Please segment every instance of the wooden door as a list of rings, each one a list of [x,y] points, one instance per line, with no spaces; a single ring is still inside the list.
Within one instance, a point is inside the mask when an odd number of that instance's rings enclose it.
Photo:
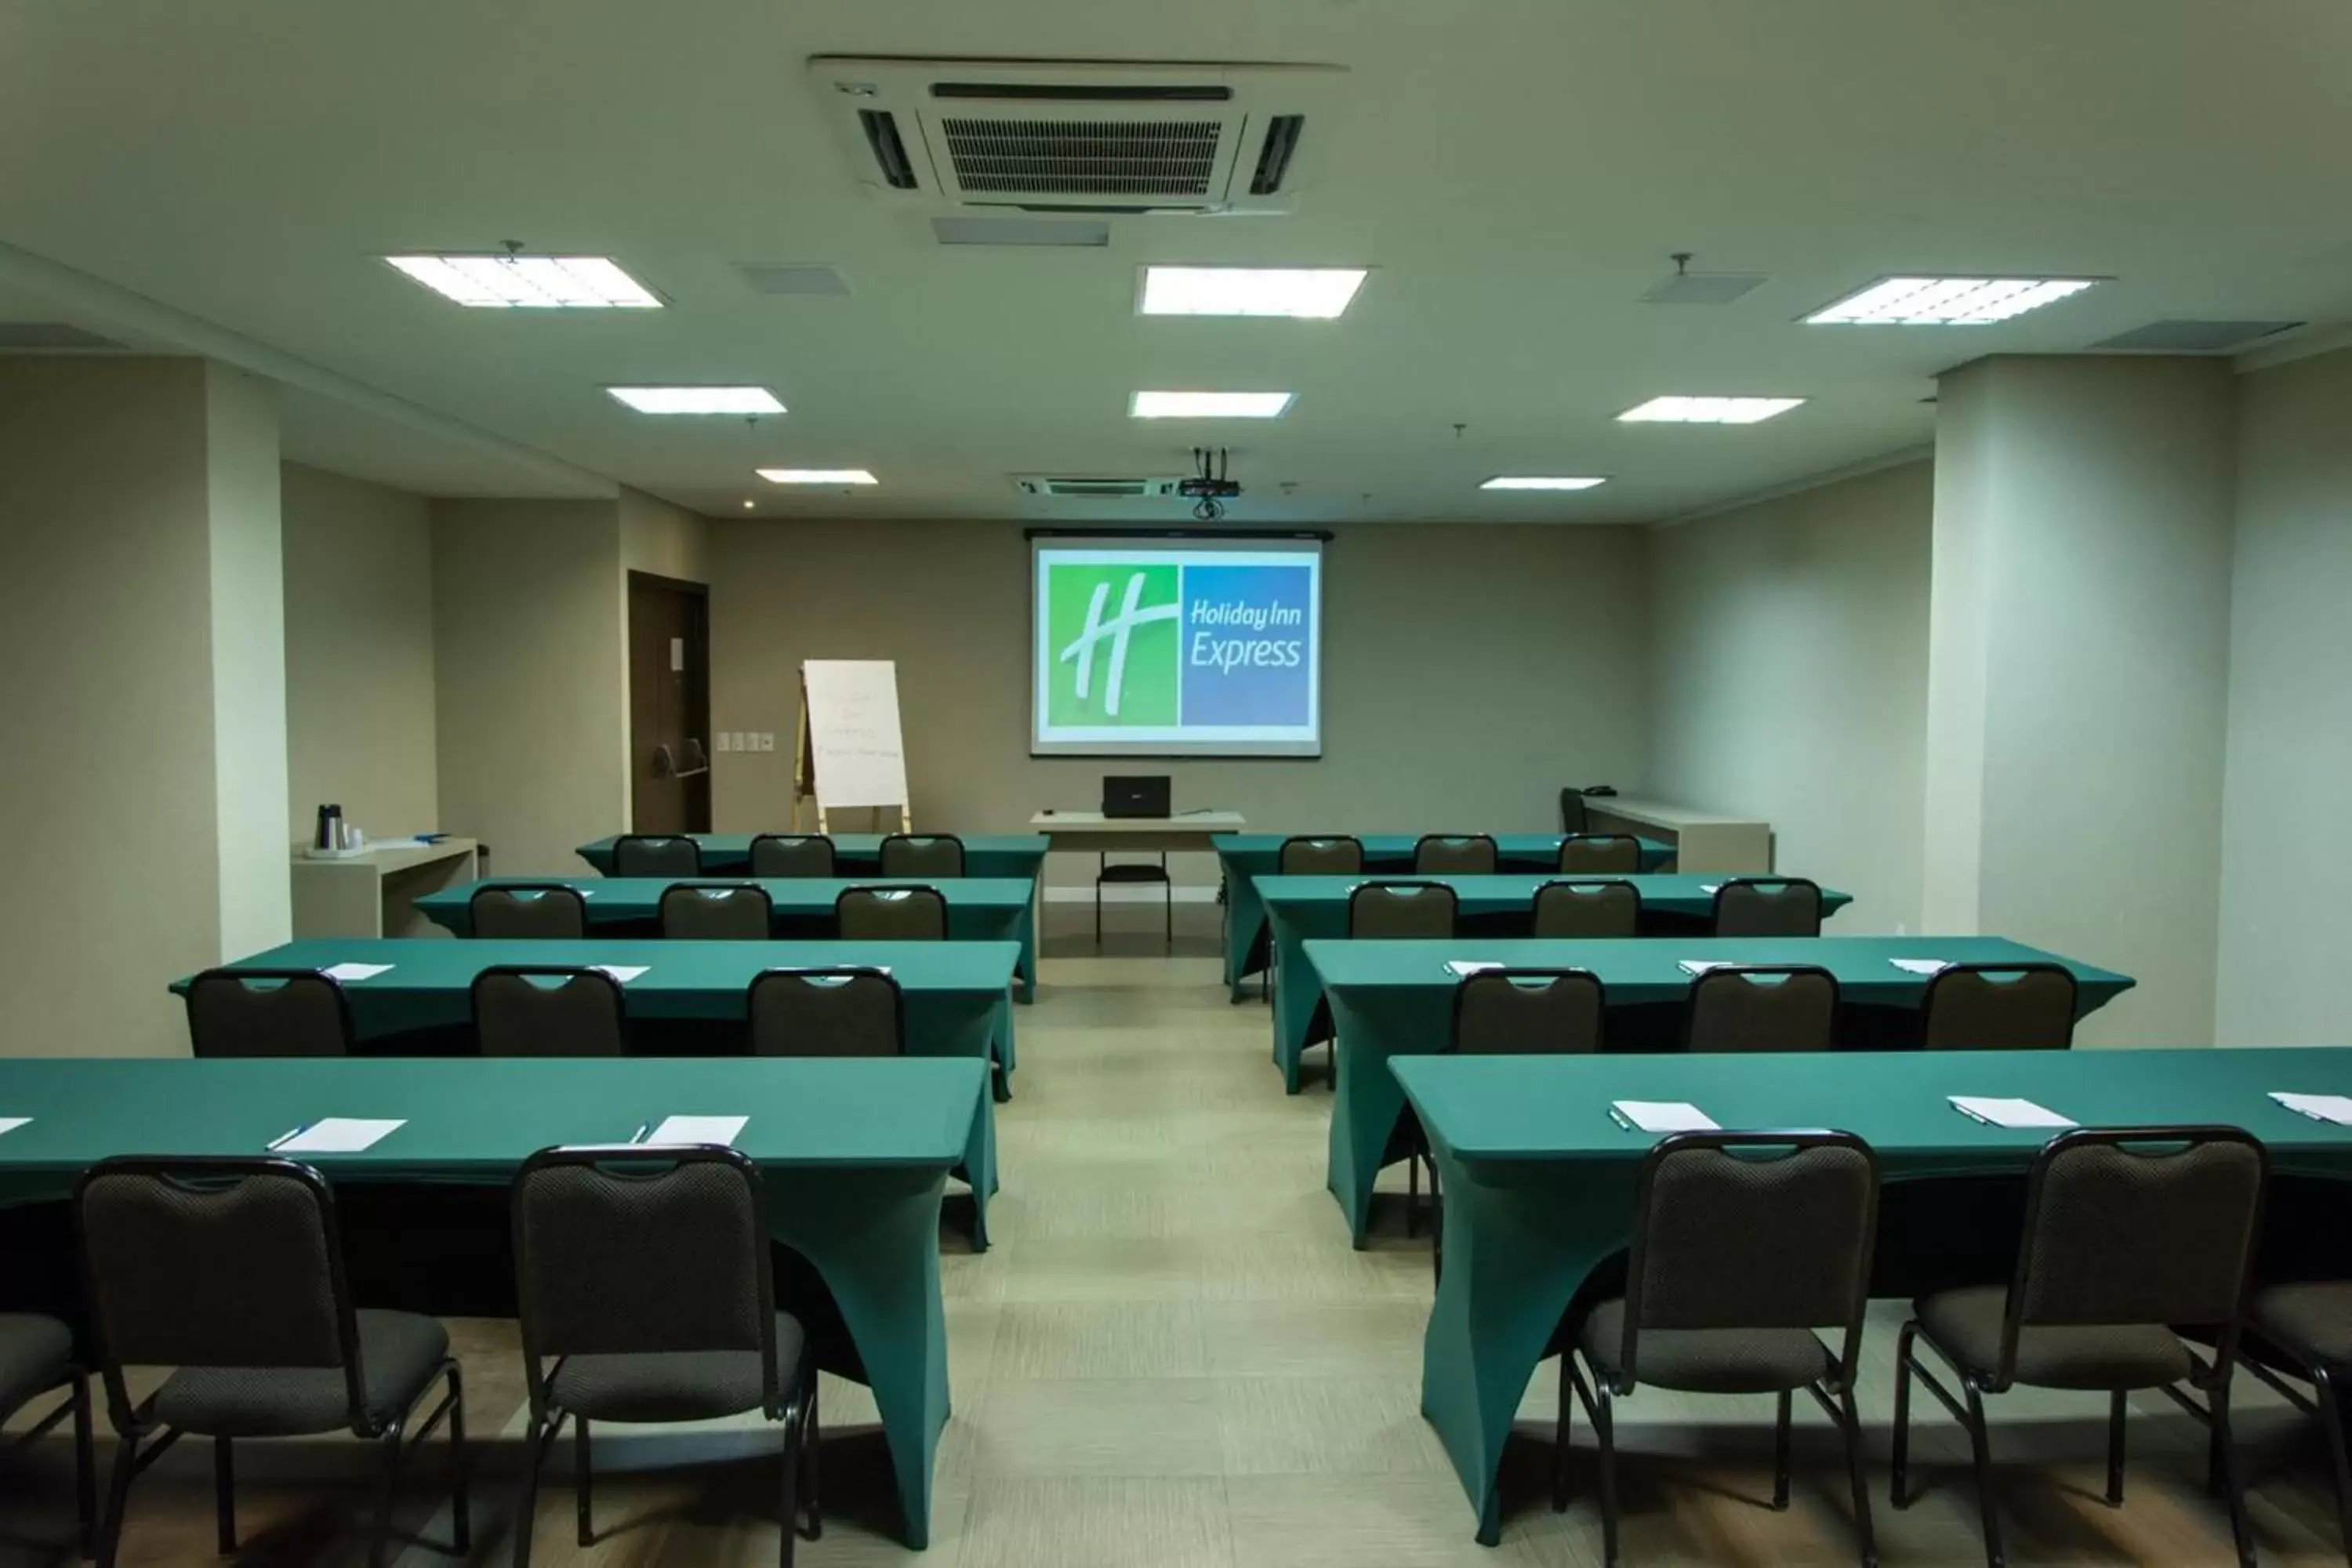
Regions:
[[[708,597],[705,586],[634,572],[628,579],[628,649],[633,830],[641,833],[707,832],[710,828]]]

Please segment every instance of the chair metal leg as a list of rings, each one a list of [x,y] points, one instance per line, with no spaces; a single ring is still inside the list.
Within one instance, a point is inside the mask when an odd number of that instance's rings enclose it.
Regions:
[[[1785,1510],[1790,1504],[1792,1391],[1781,1390],[1777,1396],[1776,1423],[1774,1447],[1774,1488],[1771,1506],[1777,1511]]]
[[[585,1548],[593,1543],[592,1519],[592,1447],[589,1420],[574,1412],[572,1418],[574,1430],[577,1543]]]
[[[1429,1187],[1433,1283],[1442,1281],[1444,1212],[1440,1175],[1433,1152],[1427,1163]]]
[[[213,1440],[215,1490],[217,1552],[223,1557],[233,1556],[237,1549],[235,1513],[233,1458],[231,1439],[216,1436]]]
[[[469,1552],[471,1542],[468,1489],[469,1459],[465,1422],[464,1394],[461,1367],[453,1357],[447,1367],[453,1552],[461,1558]]]
[[[1163,852],[1160,861],[1163,877],[1165,942],[1168,949],[1172,954],[1173,932],[1173,889],[1172,878],[1165,876],[1167,869],[1167,857]]]
[[[803,1465],[798,1442],[799,1411],[796,1407],[784,1426],[784,1441],[781,1458],[780,1568],[793,1568],[799,1527],[797,1488]]]
[[[98,1512],[92,1410],[88,1375],[77,1373],[72,1386],[71,1413],[76,1455],[76,1489],[80,1554],[86,1558],[94,1557],[97,1549]]]
[[[1552,1510],[1556,1513],[1565,1512],[1569,1503],[1569,1460],[1575,1394],[1572,1381],[1572,1349],[1562,1349],[1560,1359],[1552,1500]]]
[[[1619,1561],[1619,1517],[1614,1472],[1613,1412],[1611,1394],[1605,1382],[1597,1385],[1593,1414],[1599,1456],[1599,1490],[1601,1503],[1603,1531],[1603,1568],[1616,1568]]]
[[[2345,1411],[2334,1389],[2333,1380],[2326,1368],[2315,1369],[2312,1379],[2317,1398],[2319,1418],[2326,1428],[2334,1481],[2340,1535],[2348,1563],[2352,1563],[2352,1458],[2347,1458],[2347,1443],[2345,1426]]]
[[[1965,1422],[1970,1436],[1987,1559],[1990,1568],[2005,1568],[2006,1561],[1999,1531],[1987,1426],[1980,1394],[1971,1380],[1962,1379],[1968,1414]]]
[[[1095,940],[1098,950],[1103,944],[1103,904],[1101,869],[1107,867],[1107,856],[1098,857],[1098,876],[1094,888],[1094,912]]]
[[[1878,1560],[1863,1451],[1863,1433],[1853,1393],[1851,1389],[1843,1390],[1836,1405],[1847,1456],[1854,1515],[1854,1524],[1862,1568],[1877,1568]]]
[[[2111,1392],[2109,1415],[2107,1479],[2105,1501],[2112,1507],[2119,1507],[2124,1500],[2125,1485],[2126,1396],[2123,1390]]]
[[[2242,1568],[2256,1568],[2255,1549],[2246,1509],[2242,1482],[2230,1426],[2230,1386],[2225,1374],[2209,1395],[2210,1423],[2213,1436],[2213,1451],[2220,1471],[2221,1488],[2226,1504],[2237,1554]]]
[[[125,1436],[119,1438],[110,1476],[107,1506],[102,1519],[96,1557],[98,1568],[115,1568],[131,1482],[136,1476],[139,1442],[135,1436]]]
[[[807,1375],[807,1388],[803,1407],[801,1447],[803,1472],[801,1489],[803,1504],[808,1515],[807,1537],[814,1541],[823,1537],[823,1512],[819,1489],[820,1468],[821,1422],[819,1409],[819,1373],[812,1367]]]
[[[1410,1239],[1418,1234],[1419,1194],[1421,1163],[1417,1152],[1408,1155],[1408,1205],[1406,1215],[1406,1236]]]
[[[370,1552],[370,1568],[385,1568],[394,1528],[394,1511],[405,1448],[404,1438],[405,1418],[394,1421],[380,1440],[383,1450],[383,1473]]]
[[[1899,1510],[1908,1507],[1910,1500],[1906,1490],[1913,1347],[1916,1333],[1916,1322],[1906,1321],[1898,1337],[1892,1421],[1890,1503]]]
[[[529,1568],[539,1484],[546,1458],[559,1433],[563,1417],[560,1409],[534,1426],[523,1465],[515,1517],[513,1568]]]

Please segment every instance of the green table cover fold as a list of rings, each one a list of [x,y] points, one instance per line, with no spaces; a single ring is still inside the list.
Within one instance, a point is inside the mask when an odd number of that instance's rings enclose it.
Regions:
[[[2086,1015],[2133,985],[2131,978],[1995,937],[1837,937],[1817,938],[1537,940],[1421,942],[1310,941],[1304,947],[1304,964],[1318,974],[1334,1015],[1339,1072],[1330,1126],[1328,1184],[1347,1216],[1357,1247],[1364,1246],[1373,1184],[1403,1109],[1403,1097],[1390,1067],[1402,1056],[1449,1051],[1453,1002],[1460,979],[1445,967],[1452,961],[1492,961],[1524,967],[1588,969],[1601,977],[1611,1009],[1682,1002],[1694,978],[1678,967],[1682,960],[1818,964],[1833,972],[1847,1003],[1914,1010],[1924,994],[1927,977],[1895,967],[1894,958],[1987,963],[2058,962],[2067,964],[2078,980],[2078,1007]]]
[[[1232,1000],[1241,1000],[1243,979],[1260,966],[1255,955],[1266,929],[1265,913],[1255,882],[1276,872],[1281,845],[1292,835],[1247,833],[1218,836],[1212,842],[1218,858],[1226,898],[1223,928],[1224,980]],[[1496,834],[1498,871],[1556,873],[1561,834]],[[1368,875],[1409,875],[1420,834],[1375,834],[1358,837],[1363,845]],[[1674,856],[1673,846],[1645,837],[1642,843],[1641,870],[1652,873]]]
[[[2352,1093],[2352,1048],[2279,1050],[1849,1053],[1837,1056],[1405,1057],[1392,1066],[1429,1135],[1444,1180],[1445,1264],[1424,1338],[1423,1412],[1434,1425],[1467,1491],[1484,1542],[1498,1539],[1497,1464],[1518,1403],[1572,1297],[1598,1263],[1626,1247],[1640,1164],[1654,1138],[1619,1128],[1606,1112],[1612,1100],[1691,1101],[1728,1129],[1832,1128],[1860,1135],[1875,1148],[1885,1182],[2022,1172],[2049,1132],[1982,1126],[1949,1108],[1948,1095],[2028,1098],[2088,1126],[2221,1122],[2245,1128],[2270,1147],[2274,1173],[2352,1178],[2352,1131],[2290,1113],[2266,1098],[2272,1090]]]
[[[110,1154],[256,1154],[289,1128],[331,1115],[402,1119],[405,1123],[363,1153],[306,1156],[333,1183],[506,1184],[525,1157],[549,1144],[625,1141],[640,1124],[677,1113],[748,1116],[736,1145],[761,1169],[773,1237],[806,1258],[837,1301],[876,1398],[898,1485],[908,1545],[928,1544],[933,1457],[950,1408],[937,1235],[946,1173],[963,1157],[971,1127],[988,1104],[979,1059],[353,1058],[254,1060],[0,1059],[0,1113],[32,1120],[0,1138],[0,1199],[16,1203],[64,1198],[85,1169]]]
[[[1359,876],[1264,877],[1257,879],[1257,895],[1271,928],[1276,958],[1274,1020],[1276,1061],[1283,1067],[1286,1092],[1300,1090],[1299,1063],[1324,994],[1319,979],[1302,957],[1303,943],[1312,940],[1346,938],[1349,929],[1349,906],[1353,891],[1371,878]],[[1664,915],[1695,920],[1712,916],[1714,894],[1724,877],[1643,875],[1609,879],[1566,878],[1555,872],[1540,875],[1440,876],[1413,879],[1441,882],[1455,889],[1460,917],[1494,917],[1530,913],[1537,889],[1554,880],[1625,880],[1638,888],[1644,917]],[[1824,888],[1822,894],[1823,914],[1831,914],[1852,901],[1850,894]]]

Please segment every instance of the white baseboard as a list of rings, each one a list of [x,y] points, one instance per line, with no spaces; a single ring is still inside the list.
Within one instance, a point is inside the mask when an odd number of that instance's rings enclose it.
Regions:
[[[1154,884],[1110,884],[1101,888],[1102,900],[1106,904],[1123,903],[1161,904],[1168,895],[1168,890]],[[1073,885],[1047,885],[1042,891],[1045,902],[1092,904],[1096,891],[1090,884]],[[1214,903],[1217,890],[1213,886],[1191,886],[1179,884],[1172,889],[1175,903]]]

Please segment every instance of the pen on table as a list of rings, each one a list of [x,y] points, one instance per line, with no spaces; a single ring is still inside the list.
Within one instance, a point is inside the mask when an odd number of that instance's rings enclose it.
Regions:
[[[1622,1130],[1629,1131],[1637,1131],[1633,1122],[1613,1105],[1608,1107],[1608,1114],[1611,1120]]]
[[[650,1133],[651,1126],[647,1123],[640,1123],[628,1140],[630,1144],[642,1144]]]
[[[295,1140],[310,1129],[313,1123],[302,1123],[296,1126],[266,1145],[266,1151],[274,1152]]]

